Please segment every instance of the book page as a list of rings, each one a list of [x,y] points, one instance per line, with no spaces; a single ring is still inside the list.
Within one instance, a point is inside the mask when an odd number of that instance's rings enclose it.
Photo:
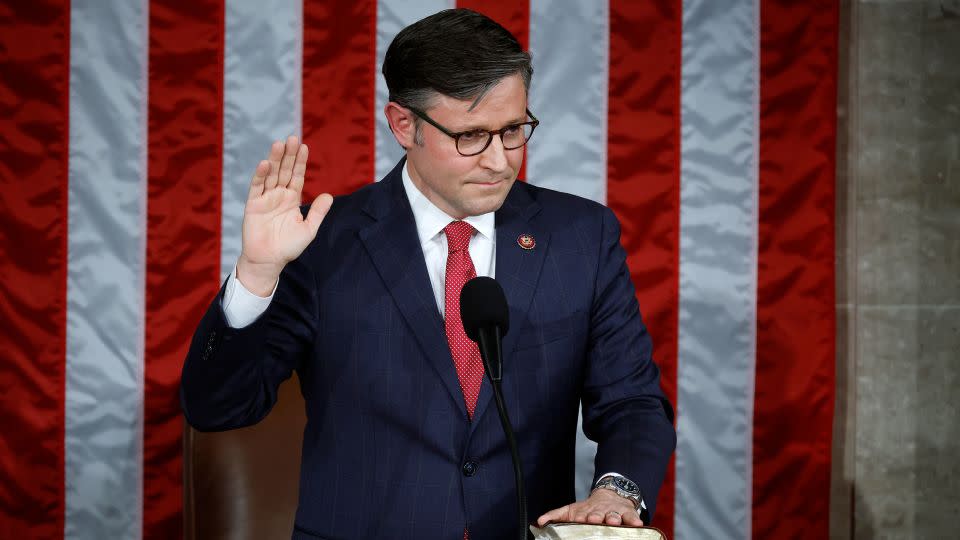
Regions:
[[[626,527],[573,523],[552,523],[541,528],[531,525],[530,530],[534,536],[535,540],[586,540],[619,539],[642,540],[667,540],[664,534],[658,529],[651,527]]]

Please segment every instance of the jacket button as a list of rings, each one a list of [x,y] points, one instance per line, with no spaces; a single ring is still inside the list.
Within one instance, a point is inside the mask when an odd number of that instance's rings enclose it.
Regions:
[[[462,470],[464,476],[471,477],[475,475],[478,469],[478,464],[473,461],[468,461],[463,465]]]

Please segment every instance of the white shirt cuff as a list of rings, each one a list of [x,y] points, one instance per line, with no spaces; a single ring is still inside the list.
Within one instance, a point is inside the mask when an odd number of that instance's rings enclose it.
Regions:
[[[228,325],[233,328],[243,328],[257,319],[269,306],[279,283],[279,279],[268,297],[260,297],[246,289],[237,278],[237,270],[235,266],[227,282],[222,301],[222,308]]]
[[[614,472],[609,472],[602,474],[597,477],[597,483],[604,478],[608,476],[618,477],[622,478],[626,478],[624,476],[618,473]],[[595,486],[593,487],[596,487],[596,483]]]

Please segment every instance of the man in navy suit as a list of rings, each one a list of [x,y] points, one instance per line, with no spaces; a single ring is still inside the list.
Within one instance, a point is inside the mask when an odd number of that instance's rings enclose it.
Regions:
[[[223,430],[254,424],[271,411],[280,383],[297,370],[307,414],[294,538],[502,539],[515,534],[517,518],[511,457],[475,345],[464,340],[457,307],[463,282],[476,274],[496,277],[509,303],[510,329],[503,342],[503,391],[524,466],[530,515],[542,524],[551,520],[637,526],[650,519],[675,441],[672,409],[659,388],[659,371],[651,359],[651,342],[640,317],[615,216],[605,206],[517,181],[525,145],[539,122],[527,108],[527,92],[532,74],[529,56],[510,33],[485,16],[466,10],[447,10],[411,25],[398,34],[386,54],[383,70],[391,95],[384,114],[406,157],[381,181],[342,197],[319,196],[305,213],[299,207],[309,149],[294,137],[276,143],[255,171],[244,215],[242,253],[235,269],[200,322],[183,369],[181,400],[187,420],[199,430]],[[578,407],[582,403],[585,434],[597,442],[595,489],[585,501],[574,501],[574,457]]]

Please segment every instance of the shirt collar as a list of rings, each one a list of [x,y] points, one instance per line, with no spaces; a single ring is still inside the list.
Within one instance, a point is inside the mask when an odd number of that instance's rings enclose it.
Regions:
[[[413,212],[421,246],[441,233],[448,224],[455,219],[438,208],[415,186],[408,171],[409,160],[402,169],[402,182]],[[489,239],[493,238],[495,226],[495,216],[494,211],[477,216],[468,216],[463,220],[471,225],[480,234]]]

